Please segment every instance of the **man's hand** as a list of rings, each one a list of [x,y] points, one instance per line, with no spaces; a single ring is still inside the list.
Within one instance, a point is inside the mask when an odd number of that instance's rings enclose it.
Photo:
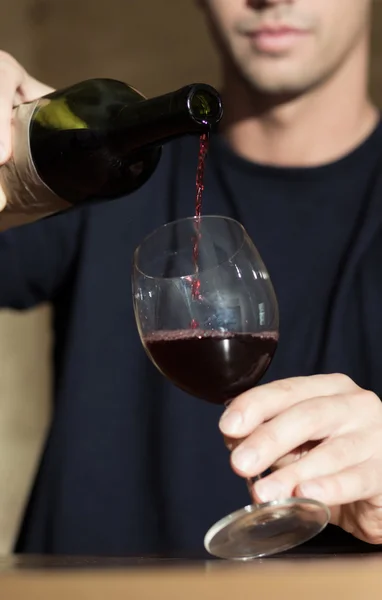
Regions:
[[[257,387],[236,398],[222,416],[219,427],[226,438],[241,439],[231,454],[231,464],[236,473],[245,477],[253,477],[272,467],[272,473],[255,483],[254,490],[257,501],[263,502],[295,496],[311,498],[324,502],[331,508],[331,521],[364,541],[375,544],[382,544],[382,407],[380,399],[372,392],[363,390],[345,375],[333,374],[287,379]]]
[[[12,147],[12,109],[22,103],[30,102],[54,90],[30,76],[16,60],[6,52],[0,50],[0,232],[12,227],[32,222],[40,218],[69,207],[65,201],[55,198],[53,203],[51,197],[46,201],[46,194],[39,190],[35,193],[34,187],[29,178],[24,182],[23,173],[16,175],[14,167],[10,159],[14,151]],[[31,171],[26,168],[26,173],[30,175]]]
[[[19,63],[11,56],[7,53],[0,50],[0,165],[8,161],[12,153],[11,134],[11,129],[12,109],[20,103],[32,101],[52,91],[51,88],[31,77]]]

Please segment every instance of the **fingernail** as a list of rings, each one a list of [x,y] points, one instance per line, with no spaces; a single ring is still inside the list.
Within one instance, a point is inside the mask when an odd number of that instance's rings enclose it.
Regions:
[[[236,468],[245,473],[250,473],[255,469],[258,459],[258,453],[253,449],[239,447],[232,452],[231,459],[233,464]]]
[[[279,499],[283,498],[284,488],[280,482],[274,481],[267,481],[265,480],[263,481],[256,482],[255,487],[255,491],[256,495],[260,500],[262,502],[270,502]]]
[[[219,423],[219,427],[224,434],[230,435],[234,435],[240,432],[243,421],[242,415],[239,411],[231,410],[227,410],[222,416]]]
[[[302,496],[306,498],[310,498],[318,500],[322,500],[324,497],[324,493],[323,489],[319,484],[313,483],[304,483],[299,486],[299,491]]]

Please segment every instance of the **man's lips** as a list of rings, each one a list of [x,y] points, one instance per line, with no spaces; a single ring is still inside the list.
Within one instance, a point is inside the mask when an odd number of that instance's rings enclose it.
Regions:
[[[289,50],[300,40],[308,35],[309,31],[288,26],[266,26],[266,25],[247,33],[247,35],[257,50],[264,53],[275,54]]]

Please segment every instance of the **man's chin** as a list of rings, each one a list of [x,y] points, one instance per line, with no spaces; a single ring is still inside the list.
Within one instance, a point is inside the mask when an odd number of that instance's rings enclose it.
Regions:
[[[247,84],[253,91],[259,95],[285,99],[298,97],[315,87],[314,81],[304,77],[297,77],[295,73],[291,74],[282,74],[279,72],[274,74],[274,76],[269,72],[265,74],[258,74],[248,73],[244,74]]]

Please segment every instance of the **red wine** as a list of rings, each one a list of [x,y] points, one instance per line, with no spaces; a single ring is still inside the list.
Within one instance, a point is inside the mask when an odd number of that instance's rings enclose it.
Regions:
[[[209,133],[205,132],[200,135],[200,143],[199,150],[197,171],[196,178],[196,191],[195,214],[196,219],[201,216],[202,204],[202,199],[204,188],[204,181],[205,163],[208,151],[209,145]]]
[[[191,330],[158,331],[144,338],[144,345],[153,362],[161,372],[177,386],[192,395],[215,404],[222,404],[256,385],[270,364],[277,346],[278,336],[277,332],[267,332],[255,334],[247,333]]]
[[[199,220],[201,216],[202,204],[202,199],[204,188],[204,181],[205,163],[209,146],[209,132],[205,132],[200,135],[200,139],[197,170],[196,175],[196,188],[195,211],[195,235],[193,239],[193,263],[195,275],[197,275],[198,271],[199,245],[200,233]],[[192,277],[192,297],[194,300],[200,298],[200,281],[198,277]],[[195,329],[199,325],[194,321],[192,321],[191,328]]]

